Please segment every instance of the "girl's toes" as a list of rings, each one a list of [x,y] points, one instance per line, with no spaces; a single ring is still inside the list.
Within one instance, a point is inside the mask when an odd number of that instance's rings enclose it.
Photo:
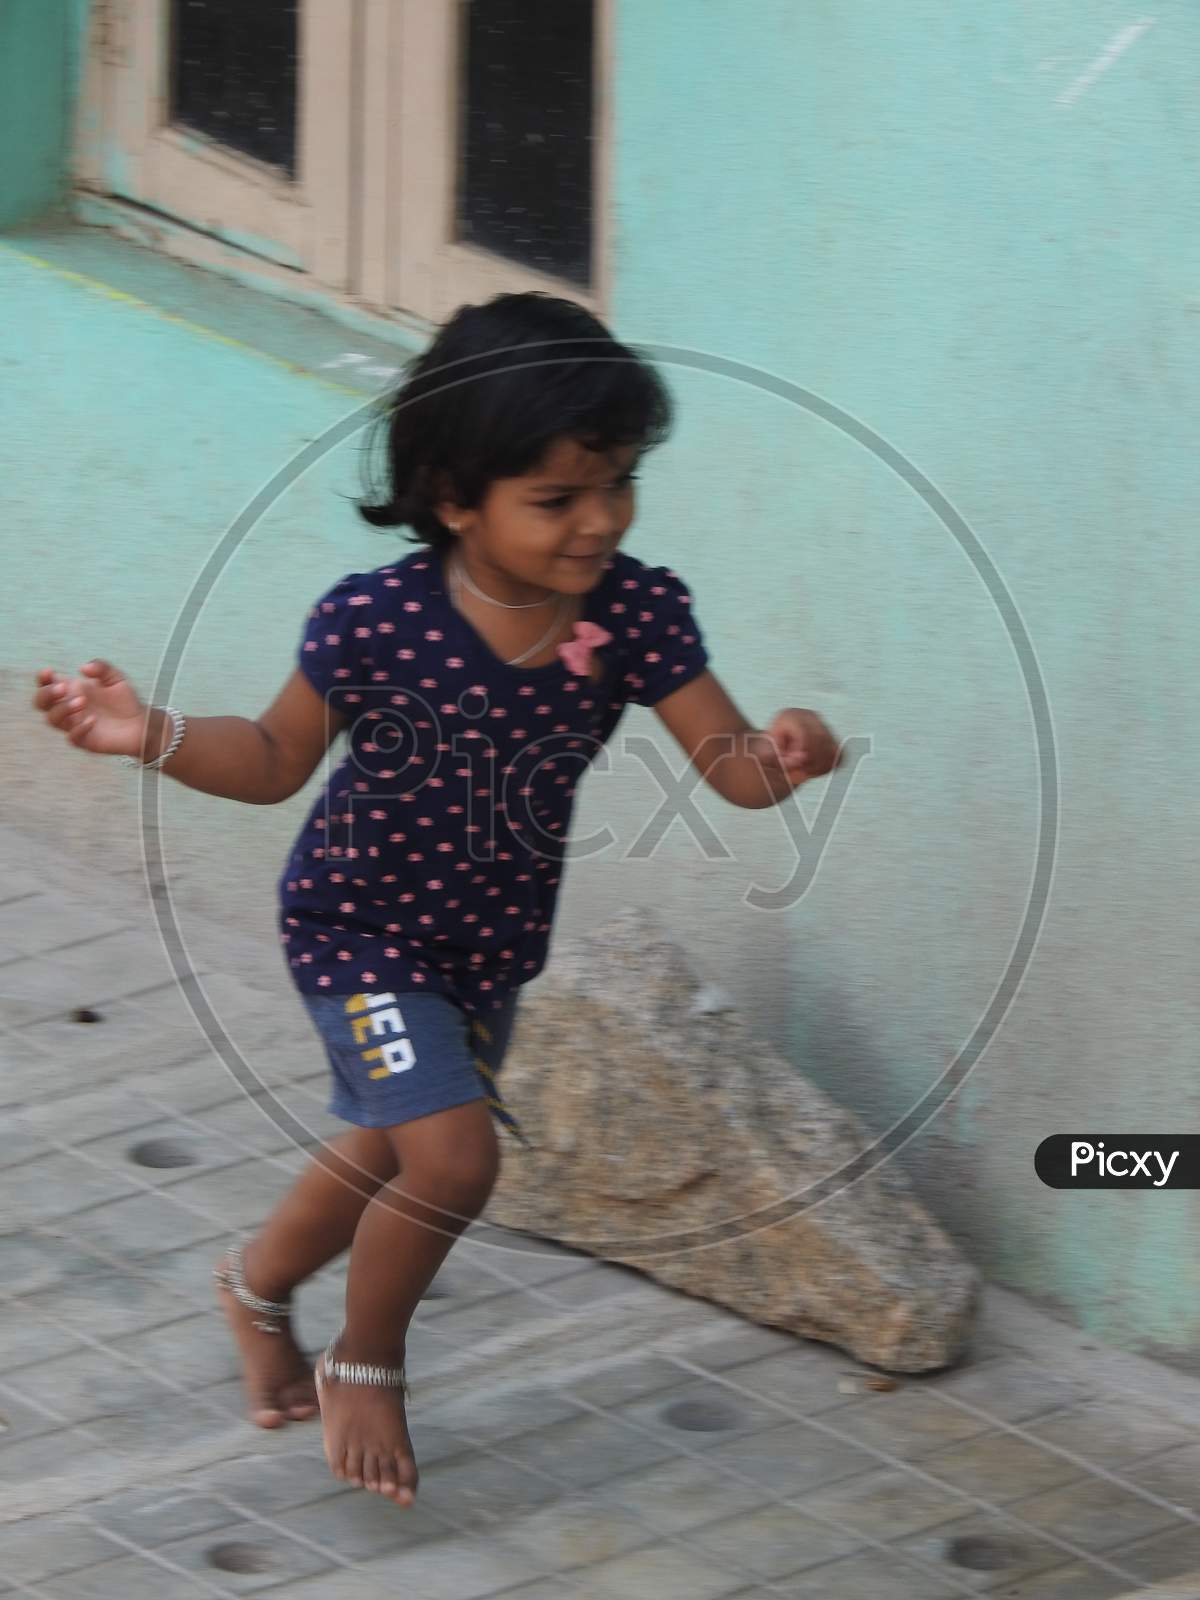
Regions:
[[[355,1487],[361,1487],[363,1483],[363,1460],[361,1450],[356,1447],[350,1447],[346,1451],[343,1463],[343,1474],[346,1480]]]
[[[398,1453],[395,1457],[393,1470],[394,1476],[394,1488],[391,1496],[399,1505],[410,1506],[414,1503],[417,1484],[417,1476],[415,1466],[411,1459]]]
[[[272,1402],[264,1398],[256,1402],[251,1411],[251,1420],[256,1426],[266,1429],[276,1429],[284,1424],[285,1418],[281,1410]]]
[[[297,1421],[309,1419],[318,1414],[318,1405],[311,1383],[301,1381],[284,1389],[281,1399],[288,1419]]]
[[[362,1474],[363,1486],[367,1491],[378,1492],[380,1484],[380,1461],[378,1453],[373,1450],[369,1449],[364,1452]]]

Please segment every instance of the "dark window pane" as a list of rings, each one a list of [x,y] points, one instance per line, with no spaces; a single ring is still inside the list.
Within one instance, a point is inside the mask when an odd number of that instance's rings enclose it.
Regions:
[[[172,0],[171,80],[171,118],[241,152],[282,167],[294,177],[296,165],[296,74],[298,39],[298,0]]]
[[[460,239],[539,270],[587,286],[591,275],[592,230],[593,0],[467,0],[464,29],[465,99],[460,156],[458,226]]]

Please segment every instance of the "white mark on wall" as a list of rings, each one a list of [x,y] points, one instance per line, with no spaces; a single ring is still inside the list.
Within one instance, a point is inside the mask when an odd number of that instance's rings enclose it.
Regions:
[[[1057,96],[1057,103],[1061,105],[1071,105],[1081,98],[1106,71],[1145,33],[1154,25],[1157,19],[1149,16],[1129,25],[1117,32],[1102,51],[1076,80]]]
[[[374,364],[368,356],[353,352],[346,352],[321,364],[320,370],[324,370],[353,367],[355,375],[362,378],[376,378],[384,382],[392,382],[402,374],[403,368],[398,366]]]

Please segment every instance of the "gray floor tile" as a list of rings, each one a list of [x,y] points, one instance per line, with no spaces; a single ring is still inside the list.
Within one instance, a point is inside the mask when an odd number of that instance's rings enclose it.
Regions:
[[[926,1389],[966,1402],[983,1410],[992,1418],[1011,1423],[1023,1422],[1042,1413],[1081,1403],[1090,1397],[1091,1391],[1087,1383],[1061,1373],[1051,1372],[1019,1357],[1007,1356],[958,1367],[952,1371],[905,1381],[909,1388]]]
[[[0,1282],[8,1295],[25,1295],[68,1282],[81,1274],[97,1270],[97,1259],[77,1242],[50,1227],[29,1229],[0,1234]]]
[[[543,1509],[525,1514],[507,1527],[496,1530],[495,1537],[528,1558],[538,1569],[554,1572],[609,1560],[654,1540],[654,1532],[629,1510],[612,1502],[604,1495],[582,1494],[572,1496]]]
[[[107,1446],[107,1440],[82,1427],[70,1426],[3,1442],[7,1436],[0,1434],[0,1485],[27,1491],[41,1480],[65,1479],[88,1469],[102,1470],[111,1458],[111,1451]]]
[[[1017,1502],[1006,1508],[1022,1519],[1072,1542],[1087,1551],[1101,1551],[1180,1526],[1179,1519],[1169,1511],[1102,1479],[1089,1478]]]
[[[1126,1545],[1121,1545],[1105,1553],[1113,1563],[1137,1574],[1140,1580],[1148,1582],[1164,1581],[1174,1576],[1200,1569],[1200,1527],[1189,1526]]]
[[[604,1483],[603,1495],[623,1504],[651,1528],[662,1533],[680,1533],[768,1503],[768,1489],[757,1484],[740,1481],[723,1472],[715,1472],[705,1459],[678,1458]]]
[[[83,1342],[75,1332],[48,1322],[38,1317],[21,1300],[6,1303],[0,1325],[0,1370],[5,1371],[7,1382],[19,1389],[18,1374],[22,1367],[84,1349]]]
[[[1127,1580],[1115,1577],[1085,1562],[1071,1562],[1063,1566],[1037,1574],[1028,1580],[1005,1586],[994,1592],[994,1600],[1117,1600],[1130,1594]]]
[[[872,1393],[866,1399],[853,1401],[823,1420],[847,1436],[906,1460],[912,1460],[985,1431],[990,1426],[986,1422],[943,1405],[933,1397],[915,1390],[902,1389],[891,1393]]]
[[[166,1600],[192,1600],[193,1596],[206,1596],[211,1600],[212,1590],[192,1575],[171,1572],[145,1558],[127,1556],[39,1584],[40,1593],[48,1600]]]
[[[445,1538],[455,1530],[428,1509],[419,1493],[417,1503],[407,1510],[362,1490],[348,1494],[338,1494],[292,1510],[276,1512],[271,1520],[283,1529],[312,1539],[356,1563],[406,1551],[431,1538]]]
[[[89,1240],[120,1259],[129,1260],[192,1244],[202,1239],[223,1238],[230,1232],[229,1225],[214,1217],[207,1217],[186,1209],[173,1199],[174,1186],[169,1191],[144,1193],[96,1207],[71,1218],[69,1231],[86,1244]]]
[[[509,1524],[513,1518],[537,1509],[559,1498],[567,1486],[548,1474],[553,1470],[535,1455],[536,1464],[543,1469],[537,1473],[526,1471],[520,1464],[479,1453],[458,1456],[421,1468],[418,1496],[421,1506],[453,1528],[489,1532]]]
[[[276,1158],[256,1157],[199,1176],[186,1178],[170,1186],[164,1193],[182,1205],[194,1207],[232,1229],[249,1228],[264,1219],[283,1198],[294,1182],[304,1161],[293,1153]],[[277,1163],[293,1163],[290,1169]]]
[[[548,1316],[548,1309],[523,1290],[497,1293],[467,1304],[442,1311],[436,1301],[431,1312],[441,1330],[454,1339],[476,1341],[491,1338],[508,1331],[525,1321]]]
[[[609,1477],[626,1473],[665,1459],[676,1453],[668,1442],[621,1426],[605,1417],[588,1414],[506,1440],[501,1448],[502,1455],[518,1464],[532,1466],[565,1488],[578,1489],[590,1487]]]
[[[61,954],[7,962],[0,971],[0,1019],[15,1028],[65,1014],[78,1007],[100,1007],[114,995],[101,972],[90,978],[77,967],[69,965]],[[65,1073],[60,1065],[52,1075],[58,1077]]]
[[[963,1516],[972,1507],[949,1489],[933,1487],[904,1469],[883,1468],[852,1477],[802,1496],[803,1508],[818,1518],[824,1516],[877,1539],[892,1540]]]
[[[1122,1474],[1138,1486],[1159,1496],[1174,1505],[1200,1514],[1200,1444],[1177,1449],[1147,1461],[1140,1461],[1136,1466]]]
[[[213,1271],[227,1246],[234,1238],[233,1230],[226,1230],[214,1237],[207,1237],[195,1243],[140,1257],[137,1262],[138,1276],[148,1276],[154,1285],[161,1285],[161,1292],[174,1291],[170,1298],[172,1304],[176,1304],[175,1295],[186,1300],[186,1306],[194,1310],[205,1309],[215,1305]]]
[[[568,1310],[584,1310],[601,1302],[635,1296],[645,1291],[650,1281],[643,1275],[629,1269],[592,1260],[578,1271],[542,1282],[540,1292],[555,1305]]]
[[[419,1596],[421,1600],[477,1600],[532,1581],[540,1576],[536,1568],[518,1552],[489,1537],[456,1536],[448,1539],[428,1541],[405,1553],[366,1564],[360,1574],[375,1584],[377,1595]]]
[[[688,1351],[689,1359],[709,1370],[720,1371],[728,1367],[738,1366],[766,1356],[782,1353],[792,1354],[822,1352],[845,1363],[847,1359],[825,1346],[820,1346],[782,1331],[745,1322],[731,1328],[729,1332],[716,1337],[699,1340]]]
[[[426,1413],[431,1424],[469,1439],[486,1443],[497,1442],[579,1415],[578,1407],[553,1388],[541,1387],[534,1389],[473,1393],[429,1408]]]
[[[76,1144],[130,1131],[156,1119],[157,1114],[143,1098],[130,1093],[125,1087],[113,1085],[74,1095],[71,1102],[72,1109],[71,1132]],[[61,1139],[64,1133],[61,1101],[54,1100],[43,1104],[30,1106],[21,1113],[21,1122],[34,1131],[48,1134]]]
[[[0,1215],[10,1227],[24,1227],[59,1219],[137,1192],[137,1186],[125,1172],[97,1167],[71,1153],[55,1153],[0,1172]]]
[[[291,1580],[336,1569],[336,1557],[300,1543],[271,1528],[251,1522],[243,1522],[162,1546],[158,1554],[187,1571],[215,1583],[232,1594],[252,1593],[264,1589],[286,1585]]]
[[[127,925],[121,918],[75,897],[69,897],[44,889],[18,900],[6,899],[0,906],[0,941],[28,957],[69,944],[74,944],[124,930]]]
[[[607,1364],[583,1375],[570,1377],[566,1386],[573,1395],[592,1404],[608,1408],[615,1408],[650,1394],[674,1387],[687,1378],[687,1373],[664,1357],[652,1354],[634,1356]]]
[[[53,951],[52,959],[65,965],[77,975],[79,980],[91,986],[100,986],[105,998],[127,998],[161,985],[170,985],[174,981],[171,966],[161,940],[155,933],[135,928],[126,928]]]
[[[114,1342],[114,1350],[135,1360],[153,1371],[165,1374],[190,1389],[240,1378],[242,1367],[224,1315],[215,1307],[211,1312],[196,1315]]]
[[[177,1183],[210,1170],[232,1166],[245,1160],[247,1153],[224,1138],[186,1121],[165,1118],[107,1135],[78,1146],[81,1157],[102,1162],[115,1171],[133,1175],[139,1183],[157,1186]]]
[[[949,1485],[998,1504],[1027,1496],[1036,1491],[1050,1490],[1079,1478],[1083,1469],[1011,1433],[990,1432],[921,1457],[921,1468]]]
[[[773,1594],[786,1600],[961,1600],[962,1589],[929,1573],[906,1566],[895,1558],[873,1553],[851,1556],[792,1579],[781,1580],[772,1590]]]
[[[38,1394],[25,1394],[15,1379],[6,1379],[0,1387],[0,1450],[10,1461],[21,1443],[63,1427],[67,1419],[54,1415],[61,1409],[48,1403]]]
[[[850,1404],[852,1399],[838,1389],[839,1381],[854,1367],[830,1353],[799,1348],[781,1352],[753,1361],[722,1369],[720,1376],[728,1382],[803,1415],[814,1415]],[[785,1421],[784,1415],[776,1410],[776,1420]]]
[[[648,1428],[673,1445],[679,1444],[690,1450],[701,1450],[752,1432],[761,1432],[786,1420],[777,1410],[751,1395],[733,1392],[718,1383],[700,1381],[684,1383],[612,1409],[615,1416]]]
[[[685,1550],[675,1544],[645,1547],[575,1574],[585,1586],[586,1595],[622,1600],[635,1596],[653,1596],[655,1600],[714,1600],[731,1595],[746,1586],[746,1574],[729,1570],[709,1555]]]
[[[922,1557],[935,1570],[941,1565],[961,1583],[986,1594],[1062,1565],[1070,1559],[1070,1552],[987,1513],[977,1513],[898,1540],[896,1547]],[[1006,1551],[1008,1559],[999,1564]]]
[[[116,1073],[124,1079],[136,1079],[139,1069],[156,1068],[165,1079],[171,1069],[164,1064],[195,1056],[206,1047],[197,1024],[168,1026],[132,1000],[115,1000],[107,997],[92,1003],[101,1020],[91,1024],[78,1023],[65,1016],[51,1017],[23,1027],[20,1031],[41,1059],[69,1060],[78,1074],[86,1071],[90,1081],[110,1078]],[[147,1086],[153,1088],[157,1075],[147,1078]]]
[[[290,1509],[333,1500],[338,1502],[358,1493],[332,1477],[321,1448],[319,1429],[298,1426],[260,1437],[274,1447],[272,1452],[254,1450],[254,1440],[236,1457],[188,1475],[183,1484],[200,1496],[220,1494],[251,1513],[269,1517]]]
[[[766,1506],[689,1532],[688,1541],[699,1552],[708,1553],[731,1568],[764,1580],[780,1578],[860,1550],[863,1541],[855,1533],[845,1533],[808,1517],[791,1506],[775,1505]]]
[[[108,1340],[187,1316],[191,1306],[181,1295],[160,1287],[137,1273],[99,1266],[93,1263],[91,1269],[49,1290],[25,1297],[30,1316],[45,1322],[64,1323],[95,1339]]]
[[[0,1575],[12,1582],[34,1582],[78,1569],[110,1561],[118,1552],[97,1531],[76,1519],[63,1514],[28,1519],[22,1522],[0,1525]]]
[[[130,1490],[89,1506],[89,1516],[98,1528],[128,1540],[142,1549],[154,1548],[174,1540],[224,1527],[241,1520],[236,1512],[212,1498],[178,1486]]]
[[[852,1442],[828,1437],[797,1422],[709,1448],[704,1457],[714,1463],[714,1468],[727,1467],[780,1495],[790,1496],[872,1468],[877,1462]]]
[[[1093,1400],[1059,1413],[1037,1419],[1026,1426],[1028,1432],[1109,1470],[1115,1470],[1140,1458],[1178,1446],[1193,1445],[1198,1442],[1196,1430],[1177,1423],[1164,1415],[1129,1401],[1111,1400]]]
[[[31,1402],[54,1408],[64,1421],[75,1423],[135,1408],[149,1401],[170,1405],[174,1396],[166,1384],[156,1384],[152,1376],[139,1367],[128,1366],[104,1351],[88,1349],[81,1353],[63,1356],[48,1362],[24,1368],[13,1376],[13,1385]]]

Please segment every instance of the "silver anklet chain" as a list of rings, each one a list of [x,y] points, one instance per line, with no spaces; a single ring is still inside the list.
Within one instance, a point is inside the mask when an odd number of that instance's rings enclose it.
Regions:
[[[345,1329],[341,1329],[330,1341],[317,1370],[318,1385],[324,1379],[364,1386],[398,1389],[408,1396],[410,1392],[403,1366],[395,1367],[337,1360],[333,1354]]]
[[[229,1291],[240,1304],[264,1318],[271,1318],[273,1321],[257,1320],[252,1324],[257,1330],[270,1334],[280,1334],[283,1330],[279,1324],[290,1317],[291,1309],[289,1303],[274,1301],[258,1295],[250,1289],[245,1279],[242,1246],[234,1246],[227,1251],[226,1264],[214,1269],[214,1277],[218,1283]]]

